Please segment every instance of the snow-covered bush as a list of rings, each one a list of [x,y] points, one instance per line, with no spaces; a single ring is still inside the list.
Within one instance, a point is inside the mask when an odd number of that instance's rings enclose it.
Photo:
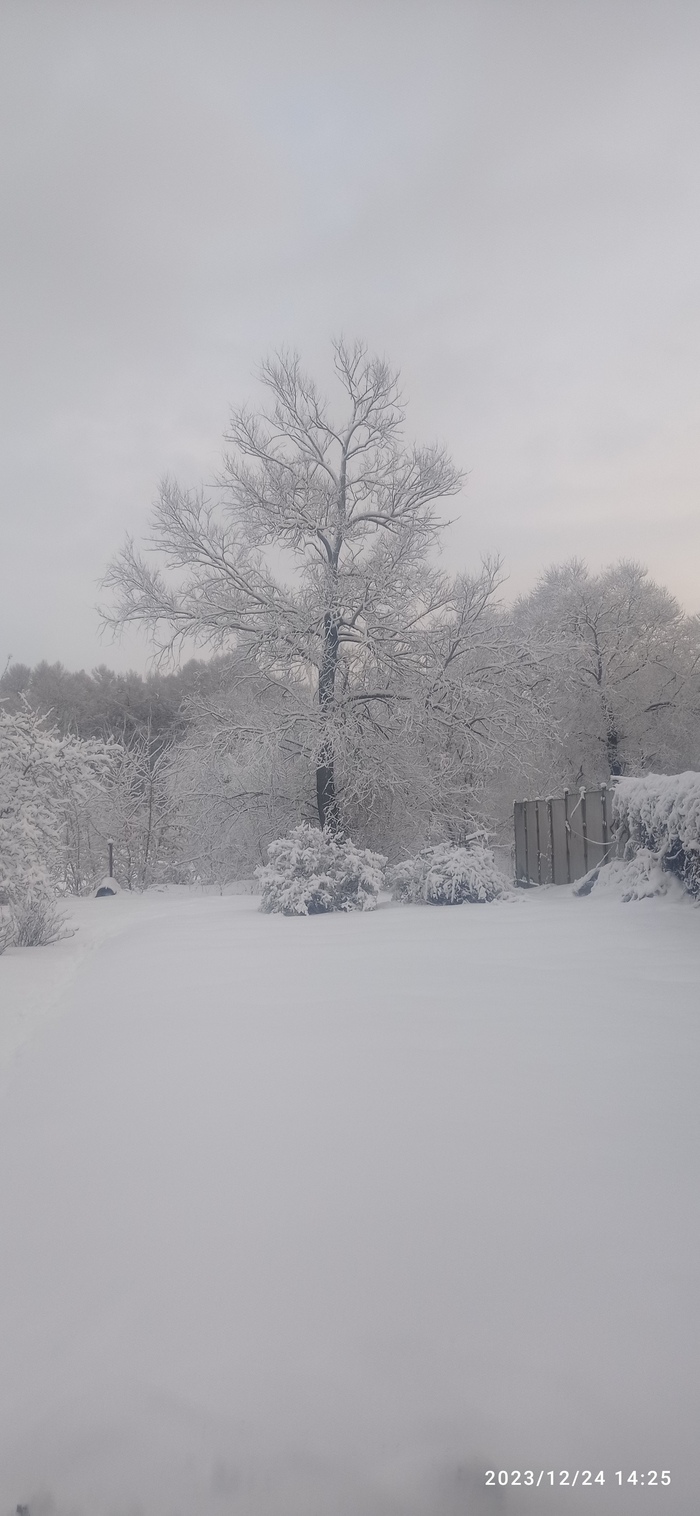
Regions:
[[[60,919],[56,919],[55,890],[65,884],[66,861],[70,851],[69,819],[73,811],[86,809],[99,791],[101,777],[109,761],[109,750],[103,742],[82,740],[50,731],[42,718],[27,706],[15,712],[0,711],[0,914],[11,923],[12,940],[35,946],[54,940],[61,934]],[[10,928],[3,926],[4,937]]]
[[[74,934],[66,925],[65,918],[58,909],[55,900],[46,889],[38,889],[28,893],[15,907],[13,941],[14,945],[27,947],[49,945]]]
[[[572,891],[574,895],[581,897],[588,895],[595,889],[597,895],[607,894],[624,902],[634,901],[669,894],[669,885],[683,895],[682,885],[674,876],[664,871],[658,857],[647,848],[641,848],[628,859],[616,858],[596,866],[586,875],[575,883]]]
[[[15,924],[13,919],[8,912],[0,908],[0,955],[4,952],[7,947],[11,945],[14,939],[15,931]]]
[[[363,911],[375,909],[387,859],[381,855],[357,848],[349,839],[335,838],[304,822],[287,835],[268,846],[269,864],[256,870],[261,889],[261,911],[289,915],[308,915],[336,911]]]
[[[644,849],[664,871],[676,875],[691,895],[700,896],[700,773],[689,771],[674,775],[649,774],[638,778],[621,778],[616,783],[613,795],[613,820],[621,836],[626,838],[625,859],[630,860]]]
[[[484,903],[502,897],[508,893],[510,883],[499,870],[492,852],[481,842],[475,841],[462,846],[443,843],[423,851],[415,857],[397,865],[391,870],[388,881],[392,889],[393,899],[407,903],[424,902],[435,904]]]

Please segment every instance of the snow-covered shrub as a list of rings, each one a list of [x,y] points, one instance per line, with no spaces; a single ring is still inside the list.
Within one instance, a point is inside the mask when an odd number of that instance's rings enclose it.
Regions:
[[[0,908],[0,955],[4,952],[7,947],[11,945],[14,939],[15,925],[13,918],[7,912]]]
[[[484,903],[502,897],[508,893],[510,883],[499,870],[492,852],[482,843],[476,841],[463,846],[443,843],[425,850],[415,857],[397,865],[392,869],[388,880],[395,900],[410,903],[425,901],[434,904]]]
[[[645,849],[664,871],[676,875],[690,895],[700,896],[700,773],[690,771],[676,775],[649,774],[639,778],[621,778],[616,783],[613,795],[613,820],[618,829],[618,835],[626,836],[624,859],[629,860]]]
[[[24,899],[16,904],[14,910],[14,929],[12,939],[14,945],[28,947],[49,945],[74,934],[66,925],[65,918],[58,909],[55,900],[46,889],[37,889],[28,893]]]
[[[34,943],[53,940],[51,921],[55,889],[65,887],[66,865],[71,848],[70,819],[73,812],[86,810],[99,791],[101,778],[109,762],[109,748],[102,742],[81,740],[49,730],[42,718],[26,706],[14,713],[0,709],[0,906],[6,919],[12,920],[13,939]],[[43,925],[39,926],[37,911],[41,914]]]
[[[598,865],[573,885],[572,893],[580,897],[588,895],[595,889],[597,895],[605,893],[626,902],[650,898],[667,894],[671,885],[682,895],[682,885],[672,875],[664,871],[658,857],[647,848],[641,848],[628,859],[618,858]]]
[[[304,822],[287,836],[268,845],[269,864],[256,870],[261,889],[261,911],[289,915],[308,915],[336,911],[362,911],[375,909],[387,859],[381,855],[357,848],[349,839],[335,838]]]

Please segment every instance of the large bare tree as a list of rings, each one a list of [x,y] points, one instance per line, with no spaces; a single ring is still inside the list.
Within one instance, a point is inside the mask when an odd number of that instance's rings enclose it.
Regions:
[[[341,823],[335,772],[335,737],[339,708],[386,706],[407,688],[409,672],[425,666],[427,631],[453,612],[455,591],[452,581],[430,564],[430,554],[441,529],[436,503],[461,489],[462,476],[441,446],[408,446],[403,437],[404,410],[397,373],[358,342],[350,346],[341,340],[333,343],[335,372],[344,411],[338,420],[295,354],[283,352],[262,364],[261,379],[269,400],[261,410],[240,409],[232,412],[222,472],[212,492],[185,490],[169,478],[162,483],[149,544],[162,561],[149,565],[129,539],[104,579],[116,596],[104,619],[115,629],[135,621],[149,628],[158,649],[166,655],[190,639],[219,648],[237,640],[267,677],[313,688],[319,722],[315,753],[317,809],[321,827],[336,831]]]

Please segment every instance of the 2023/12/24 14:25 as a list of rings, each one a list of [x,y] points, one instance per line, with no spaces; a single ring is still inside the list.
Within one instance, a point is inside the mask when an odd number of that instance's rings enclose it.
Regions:
[[[606,1482],[605,1472],[601,1470],[594,1474],[592,1470],[541,1470],[537,1473],[533,1470],[486,1470],[485,1485],[537,1487],[543,1484],[562,1488],[572,1488],[580,1483],[583,1487],[603,1486]],[[620,1486],[624,1483],[648,1487],[671,1484],[670,1470],[638,1472],[634,1470],[626,1476],[623,1470],[616,1470],[612,1476]]]

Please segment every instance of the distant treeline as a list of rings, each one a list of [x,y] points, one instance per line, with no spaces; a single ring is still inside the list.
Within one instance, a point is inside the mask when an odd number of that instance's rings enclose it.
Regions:
[[[6,711],[15,712],[26,702],[35,711],[50,718],[50,725],[65,735],[126,741],[135,736],[148,734],[153,741],[182,735],[188,724],[188,703],[218,694],[232,660],[223,656],[207,661],[192,659],[172,673],[151,672],[143,676],[134,671],[118,674],[103,664],[89,672],[68,670],[59,662],[41,661],[32,668],[22,663],[10,663],[0,678],[0,698]]]

